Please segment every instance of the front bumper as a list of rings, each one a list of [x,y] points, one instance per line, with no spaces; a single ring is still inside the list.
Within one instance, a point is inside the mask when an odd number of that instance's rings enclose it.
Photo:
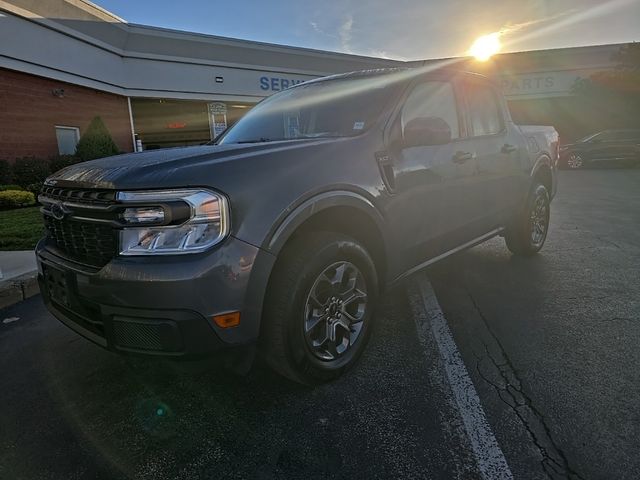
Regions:
[[[273,255],[233,237],[228,237],[223,243],[204,253],[163,257],[117,257],[98,271],[67,259],[44,239],[36,248],[39,271],[39,284],[48,310],[63,323],[83,336],[108,350],[174,357],[201,357],[226,348],[251,344],[258,338],[263,298],[270,272],[275,260]],[[230,328],[219,328],[211,318],[217,314],[240,311],[240,325]]]

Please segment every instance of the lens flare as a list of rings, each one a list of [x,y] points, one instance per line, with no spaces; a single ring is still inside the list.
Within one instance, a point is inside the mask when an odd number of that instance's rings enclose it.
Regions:
[[[486,61],[493,55],[499,52],[501,48],[500,36],[500,32],[495,32],[490,34],[481,36],[482,37],[477,38],[470,48],[468,53],[470,54],[480,61]]]

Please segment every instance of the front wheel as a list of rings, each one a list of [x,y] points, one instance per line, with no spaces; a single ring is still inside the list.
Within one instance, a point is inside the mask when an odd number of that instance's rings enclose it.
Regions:
[[[374,306],[378,290],[378,281],[373,261],[365,248],[352,238],[333,232],[311,232],[297,238],[283,251],[274,271],[267,295],[263,319],[262,340],[262,350],[268,364],[279,373],[297,382],[309,385],[319,384],[335,379],[355,364],[367,344],[372,328]]]
[[[524,210],[515,218],[505,232],[505,240],[508,248],[513,254],[525,256],[533,255],[541,249],[546,239],[549,226],[550,212],[550,198],[546,187],[537,182],[534,186],[527,200]]]

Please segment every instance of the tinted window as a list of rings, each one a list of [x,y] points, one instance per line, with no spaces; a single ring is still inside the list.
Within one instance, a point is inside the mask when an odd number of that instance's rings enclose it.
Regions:
[[[469,114],[472,134],[475,136],[489,135],[499,133],[503,128],[502,120],[499,107],[496,96],[493,90],[490,86],[475,84],[469,84],[467,90]]]
[[[600,133],[600,134],[593,137],[592,140],[601,141],[610,141],[616,138],[614,132],[607,131]]]
[[[640,138],[640,136],[639,132],[630,130],[622,130],[624,131],[620,131],[614,132],[614,139],[617,140],[632,140]]]
[[[599,133],[595,134],[591,134],[584,137],[577,141],[579,142],[588,142],[599,138],[602,134],[603,133]]]
[[[417,118],[439,117],[446,121],[451,130],[451,137],[454,139],[459,137],[459,127],[456,103],[454,92],[451,84],[447,82],[433,81],[429,81],[416,86],[407,99],[403,107],[401,119],[403,131],[406,124],[411,120]]]

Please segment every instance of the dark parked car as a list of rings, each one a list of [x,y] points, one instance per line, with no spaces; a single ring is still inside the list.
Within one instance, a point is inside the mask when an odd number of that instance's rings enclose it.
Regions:
[[[212,145],[127,154],[70,166],[49,177],[40,197],[48,234],[37,246],[42,293],[49,310],[69,327],[109,350],[182,358],[202,356],[224,349],[250,357],[258,351],[275,370],[296,381],[312,384],[333,379],[356,362],[372,332],[373,308],[381,289],[446,256],[501,234],[514,254],[532,255],[541,249],[547,234],[551,200],[556,188],[557,135],[553,127],[519,127],[513,123],[499,89],[482,76],[443,70],[429,73],[408,69],[346,73],[300,84],[264,100]]]
[[[628,165],[640,162],[640,129],[622,129],[620,130],[607,130],[590,135],[570,144],[562,145],[560,149],[560,161],[562,166],[571,169],[577,169],[593,166]]]

